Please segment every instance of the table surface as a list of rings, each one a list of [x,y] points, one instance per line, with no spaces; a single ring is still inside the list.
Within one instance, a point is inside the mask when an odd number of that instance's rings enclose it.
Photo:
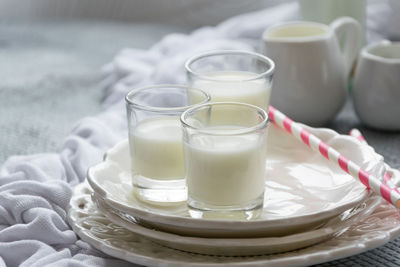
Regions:
[[[110,61],[119,50],[125,47],[147,48],[159,40],[163,35],[173,32],[188,32],[192,29],[185,27],[151,24],[87,21],[39,23],[27,24],[2,21],[0,25],[0,71],[1,75],[0,86],[0,164],[12,155],[21,155],[46,152],[57,152],[76,121],[83,117],[101,112],[100,108],[102,93],[98,84],[100,77],[100,67]],[[380,154],[384,156],[386,162],[394,168],[400,168],[400,133],[380,131],[364,127],[355,114],[351,101],[348,101],[339,116],[327,126],[343,134],[347,134],[351,128],[359,128],[369,143]],[[400,237],[386,245],[355,256],[318,265],[319,266],[400,266]]]

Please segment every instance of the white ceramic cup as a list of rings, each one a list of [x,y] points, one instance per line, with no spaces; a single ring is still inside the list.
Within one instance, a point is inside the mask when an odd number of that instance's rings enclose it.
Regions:
[[[336,19],[329,25],[312,22],[300,21],[282,23],[269,28],[263,33],[264,53],[277,63],[271,95],[271,104],[295,120],[315,126],[323,125],[333,119],[343,106],[347,95],[347,79],[358,52],[361,35],[360,23],[349,17],[344,17]],[[338,40],[338,36],[345,35],[343,51],[341,51]]]
[[[387,130],[400,130],[400,42],[383,41],[383,42],[372,44],[366,47],[361,51],[359,60],[355,75],[353,90],[353,99],[356,111],[362,122],[371,127]]]

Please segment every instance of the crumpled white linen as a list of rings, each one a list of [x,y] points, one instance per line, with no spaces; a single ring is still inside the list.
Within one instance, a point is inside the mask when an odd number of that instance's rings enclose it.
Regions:
[[[84,180],[88,167],[102,160],[104,152],[118,141],[127,136],[126,118],[124,104],[124,95],[133,87],[157,83],[173,83],[185,81],[183,66],[185,60],[190,56],[201,51],[215,49],[241,49],[252,50],[258,45],[259,33],[269,25],[278,21],[294,18],[297,7],[291,4],[230,19],[217,27],[209,27],[198,30],[189,35],[171,34],[147,51],[127,49],[123,50],[114,60],[104,68],[104,79],[102,85],[105,89],[104,112],[96,116],[83,119],[77,123],[70,136],[66,139],[60,154],[42,154],[12,157],[4,163],[0,171],[0,266],[131,266],[127,263],[110,257],[99,252],[80,240],[66,222],[67,207],[71,196],[73,187]]]
[[[29,156],[11,157],[0,169],[0,266],[132,266],[126,262],[112,258],[98,251],[79,239],[66,222],[67,207],[71,196],[73,187],[84,180],[87,168],[102,160],[104,152],[118,141],[126,137],[127,133],[124,97],[127,92],[134,87],[160,83],[185,83],[184,63],[187,58],[201,51],[216,49],[236,49],[255,50],[259,46],[261,33],[270,25],[279,21],[292,20],[297,17],[297,6],[294,2],[269,9],[235,17],[226,21],[215,27],[207,27],[194,31],[191,35],[171,34],[148,50],[124,49],[117,55],[113,61],[104,67],[104,79],[101,86],[105,89],[104,112],[94,117],[85,118],[79,121],[66,139],[60,154],[40,154]]]

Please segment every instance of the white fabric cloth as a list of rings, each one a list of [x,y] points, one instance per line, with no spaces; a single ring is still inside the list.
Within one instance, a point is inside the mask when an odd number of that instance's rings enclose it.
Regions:
[[[88,167],[102,160],[104,152],[118,141],[127,136],[124,96],[133,87],[161,83],[185,83],[184,63],[187,58],[201,51],[216,49],[236,49],[255,50],[260,43],[261,33],[270,25],[279,21],[296,19],[297,15],[297,4],[291,3],[230,19],[215,27],[202,28],[189,35],[177,34],[168,35],[160,42],[147,51],[127,49],[118,54],[112,62],[104,67],[104,79],[102,85],[105,89],[104,112],[96,116],[82,119],[67,138],[60,154],[40,154],[29,156],[11,157],[2,167],[0,173],[0,266],[129,266],[126,262],[111,258],[99,252],[80,240],[66,222],[66,209],[70,199],[73,186],[83,181]]]

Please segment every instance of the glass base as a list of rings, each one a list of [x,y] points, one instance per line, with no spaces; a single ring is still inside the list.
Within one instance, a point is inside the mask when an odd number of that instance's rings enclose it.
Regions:
[[[185,181],[184,179],[170,180],[161,180],[151,179],[143,176],[137,175],[133,175],[133,181],[134,193],[137,198],[141,201],[154,205],[163,206],[177,204],[181,204],[187,200],[187,191]]]
[[[258,218],[262,213],[264,198],[264,193],[254,200],[248,203],[243,205],[225,206],[218,206],[206,204],[202,202],[198,201],[194,199],[189,196],[187,202],[190,216],[193,218],[211,219],[232,220],[250,220]]]

